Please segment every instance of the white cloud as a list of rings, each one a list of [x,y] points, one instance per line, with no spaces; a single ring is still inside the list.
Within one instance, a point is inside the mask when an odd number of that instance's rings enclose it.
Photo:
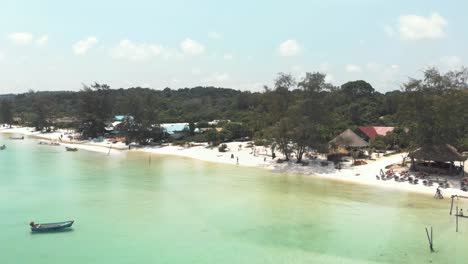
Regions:
[[[281,43],[278,49],[279,54],[282,56],[287,57],[294,56],[300,53],[301,49],[301,48],[297,41],[295,40],[289,39],[291,40],[286,40],[285,42]]]
[[[372,72],[377,72],[381,70],[382,69],[382,65],[372,62],[368,62],[366,66],[367,70],[371,71]]]
[[[444,30],[447,25],[447,21],[443,17],[437,13],[433,13],[430,17],[426,17],[414,15],[404,15],[400,16],[399,21],[399,32],[401,39],[408,40],[438,39],[445,36]]]
[[[392,64],[391,66],[390,64],[390,69],[396,71],[398,71],[400,68],[400,66],[396,64]]]
[[[206,78],[202,79],[202,82],[207,84],[208,85],[214,85],[226,82],[226,81],[230,80],[230,78],[229,74],[225,73],[218,73],[218,72]]]
[[[335,76],[329,73],[327,73],[325,79],[326,82],[331,83],[335,81],[334,77]]]
[[[33,41],[34,35],[28,32],[14,32],[16,33],[11,33],[8,37],[14,44],[21,45],[26,45],[30,44]]]
[[[1,61],[5,58],[5,54],[1,49],[0,51],[0,61]]]
[[[205,47],[201,44],[189,38],[188,38],[181,42],[180,47],[184,54],[190,55],[191,56],[195,56],[203,54],[205,50]]]
[[[352,64],[347,64],[345,68],[347,72],[352,73],[357,73],[362,72],[362,70],[360,66]]]
[[[229,53],[225,53],[227,54],[224,54],[223,58],[226,60],[232,60],[233,59],[233,55]]]
[[[200,75],[202,72],[200,68],[193,68],[191,71],[192,74],[195,75]]]
[[[305,72],[303,66],[301,65],[295,65],[291,67],[291,70],[294,74],[299,75],[303,74]]]
[[[149,59],[161,55],[163,48],[159,45],[155,44],[139,43],[135,43],[127,39],[120,41],[118,45],[111,50],[111,56],[115,58],[122,59],[126,59],[134,61],[141,61]]]
[[[222,38],[222,35],[220,33],[213,31],[208,33],[209,38],[217,40]]]
[[[36,39],[36,44],[40,46],[43,46],[47,44],[48,40],[48,35],[44,35],[40,36],[40,37]]]
[[[318,68],[320,72],[325,72],[325,73],[331,70],[331,65],[327,62],[323,62],[325,63],[321,63]]]
[[[461,67],[463,64],[462,59],[456,56],[445,56],[440,59],[440,63],[445,67],[450,70],[456,69]]]
[[[77,55],[83,55],[87,53],[89,49],[91,49],[98,41],[96,37],[87,37],[86,39],[80,40],[73,45],[73,52]]]

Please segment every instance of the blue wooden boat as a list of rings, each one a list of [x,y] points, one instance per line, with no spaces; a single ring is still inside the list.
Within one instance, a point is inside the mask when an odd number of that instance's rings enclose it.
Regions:
[[[47,232],[60,231],[69,228],[73,225],[74,221],[72,219],[71,221],[67,221],[63,222],[52,223],[36,224],[33,222],[30,223],[32,233],[33,232]]]

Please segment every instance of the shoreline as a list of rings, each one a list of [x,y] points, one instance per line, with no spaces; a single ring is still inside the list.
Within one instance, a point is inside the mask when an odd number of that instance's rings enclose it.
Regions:
[[[10,129],[0,128],[0,133],[18,134],[30,137],[36,139],[51,142],[58,142],[62,145],[90,151],[111,154],[120,154],[126,151],[149,153],[164,156],[174,156],[199,160],[201,161],[222,164],[227,164],[248,167],[254,167],[280,173],[305,176],[369,186],[375,186],[398,191],[418,193],[428,195],[434,195],[438,184],[430,187],[425,186],[421,183],[414,185],[407,182],[397,182],[393,180],[382,181],[375,178],[382,168],[385,172],[385,167],[397,163],[401,163],[404,153],[397,154],[385,157],[381,157],[375,160],[366,160],[367,164],[359,166],[351,166],[349,162],[344,162],[341,170],[335,169],[332,163],[327,166],[323,166],[319,163],[324,161],[323,157],[320,157],[315,160],[305,160],[310,163],[305,167],[292,161],[281,163],[277,163],[278,158],[271,160],[271,150],[263,147],[249,147],[247,142],[234,142],[226,143],[228,147],[227,152],[219,152],[217,148],[210,148],[207,143],[199,144],[194,144],[195,146],[187,147],[171,145],[166,145],[128,150],[128,146],[122,143],[78,141],[69,141],[67,140],[59,141],[59,137],[73,132],[63,130],[58,132],[48,133],[33,132],[31,128],[19,127],[15,127]],[[452,195],[463,195],[467,193],[459,189],[453,188],[441,189],[445,199]],[[414,176],[414,171],[410,174]]]

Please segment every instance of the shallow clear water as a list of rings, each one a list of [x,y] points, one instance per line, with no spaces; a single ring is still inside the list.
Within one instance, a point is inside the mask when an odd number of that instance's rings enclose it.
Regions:
[[[0,135],[0,145],[5,143],[8,148],[0,153],[0,263],[114,263],[360,263],[467,263],[468,219],[460,219],[460,232],[455,234],[455,220],[448,215],[449,200],[437,201],[431,197],[318,179],[308,176],[286,175],[255,169],[207,163],[186,159],[135,153],[107,155],[79,150],[75,153],[65,151],[63,147],[39,146],[35,140],[11,141]],[[71,232],[43,234],[33,234],[29,232],[28,221],[51,222],[70,219],[76,220]],[[434,226],[435,253],[429,253],[424,226]]]

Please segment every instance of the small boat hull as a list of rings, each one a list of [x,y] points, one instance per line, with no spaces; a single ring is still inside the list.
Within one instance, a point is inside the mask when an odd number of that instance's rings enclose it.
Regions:
[[[74,221],[72,220],[73,221],[69,221],[53,223],[38,224],[33,227],[31,227],[31,231],[34,232],[49,232],[60,231],[69,228],[73,225]]]
[[[67,147],[66,146],[66,150],[68,151],[75,152],[79,150],[77,148]]]

